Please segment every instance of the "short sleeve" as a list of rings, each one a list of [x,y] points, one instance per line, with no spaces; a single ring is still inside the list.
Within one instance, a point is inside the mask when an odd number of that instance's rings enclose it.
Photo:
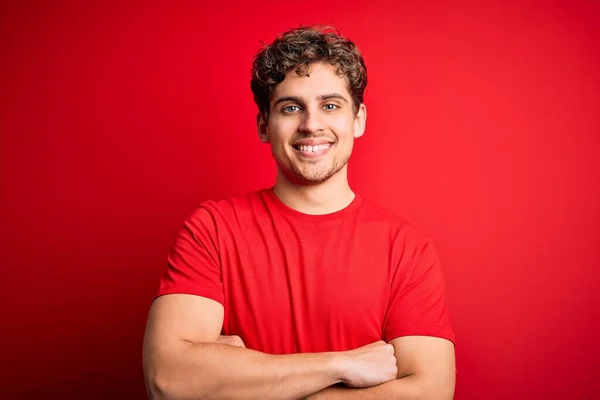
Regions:
[[[415,253],[411,261],[401,262],[392,280],[390,295],[384,328],[385,341],[389,341],[397,337],[413,335],[440,337],[455,342],[455,336],[453,332],[449,316],[446,297],[445,285],[439,258],[431,240],[427,240]]]
[[[190,294],[210,298],[224,305],[224,297],[219,258],[217,233],[214,219],[206,207],[201,207],[188,217],[177,234],[173,245],[169,252],[167,269],[160,280],[158,292],[156,297],[168,294]]]

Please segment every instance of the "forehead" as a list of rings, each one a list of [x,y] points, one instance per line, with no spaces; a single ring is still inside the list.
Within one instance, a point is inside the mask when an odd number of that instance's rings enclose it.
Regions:
[[[308,76],[296,74],[293,70],[288,72],[284,80],[276,86],[273,92],[271,100],[277,100],[277,98],[285,96],[295,96],[307,99],[316,98],[319,94],[338,93],[350,100],[351,96],[346,78],[337,74],[337,67],[327,63],[313,63],[308,68]]]

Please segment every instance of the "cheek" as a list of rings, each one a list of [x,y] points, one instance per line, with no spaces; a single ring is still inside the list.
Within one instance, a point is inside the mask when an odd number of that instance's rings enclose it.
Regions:
[[[354,127],[353,121],[346,119],[341,119],[336,121],[330,126],[340,141],[347,141],[353,137]]]
[[[298,125],[292,118],[287,118],[285,119],[276,119],[273,124],[271,124],[270,132],[272,137],[277,140],[288,140],[296,132]]]
[[[290,151],[289,145],[291,138],[289,131],[285,129],[285,127],[278,125],[276,130],[271,130],[270,135],[270,142],[272,149],[272,151],[278,154],[282,154],[286,153]]]

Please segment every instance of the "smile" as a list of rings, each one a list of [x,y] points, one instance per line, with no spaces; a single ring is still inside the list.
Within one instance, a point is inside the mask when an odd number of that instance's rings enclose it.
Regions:
[[[301,151],[302,152],[318,152],[326,149],[330,147],[332,143],[325,143],[327,144],[313,145],[315,146],[307,145],[294,145],[293,147],[297,150]]]
[[[294,145],[292,146],[297,154],[299,154],[304,157],[311,158],[319,157],[325,155],[333,145],[332,143],[323,143],[325,144],[311,145]]]

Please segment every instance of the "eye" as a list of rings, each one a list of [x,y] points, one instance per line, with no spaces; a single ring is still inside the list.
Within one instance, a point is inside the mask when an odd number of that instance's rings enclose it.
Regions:
[[[323,107],[328,111],[332,111],[338,109],[336,108],[340,108],[335,104],[333,104],[329,103],[331,104],[327,104]]]
[[[300,107],[296,105],[291,105],[284,107],[283,110],[284,113],[294,113],[300,110]]]

